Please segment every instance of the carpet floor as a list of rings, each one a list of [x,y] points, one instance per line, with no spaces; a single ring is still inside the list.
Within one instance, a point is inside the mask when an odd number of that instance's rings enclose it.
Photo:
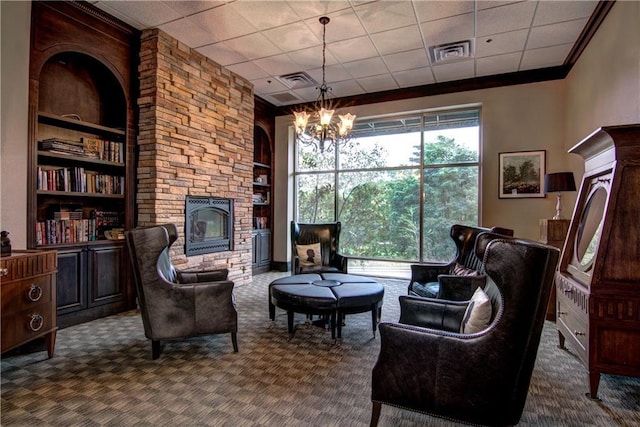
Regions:
[[[268,273],[254,276],[253,283],[235,288],[239,322],[239,353],[233,353],[230,334],[165,342],[159,360],[151,360],[150,341],[145,338],[139,313],[134,310],[58,331],[54,358],[48,359],[44,350],[23,354],[7,353],[1,361],[1,426],[365,426],[369,423],[371,407],[370,394],[371,371],[379,351],[379,337],[372,338],[370,312],[347,316],[341,341],[332,341],[330,331],[305,323],[305,315],[296,315],[296,330],[293,338],[288,335],[286,313],[279,309],[274,323],[268,318],[267,287],[271,281],[289,273]],[[554,323],[546,321],[521,426],[640,426],[640,379],[602,374],[598,401],[587,399],[587,371],[574,354],[557,348],[557,334]],[[379,426],[455,426],[459,424],[383,405]],[[408,280],[379,279],[385,286],[382,321],[395,321],[399,318],[398,296],[406,293]]]

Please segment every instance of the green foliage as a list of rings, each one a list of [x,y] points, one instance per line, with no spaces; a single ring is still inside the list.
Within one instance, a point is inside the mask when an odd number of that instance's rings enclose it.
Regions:
[[[306,174],[298,175],[298,220],[304,222],[341,221],[343,225],[341,237],[341,251],[348,255],[376,258],[418,261],[419,254],[420,230],[420,184],[419,167],[385,170],[388,149],[378,144],[365,150],[356,141],[340,152],[341,170],[338,175],[337,211],[334,216],[334,172]],[[448,261],[453,255],[454,248],[449,235],[450,226],[455,223],[476,224],[478,203],[478,169],[476,165],[469,166],[449,165],[477,161],[477,153],[458,144],[452,139],[439,135],[436,140],[425,144],[424,157],[424,221],[423,226],[424,260]],[[332,161],[318,155],[305,155],[298,158],[302,165],[301,170],[332,170]],[[419,158],[420,146],[415,146],[414,159]]]

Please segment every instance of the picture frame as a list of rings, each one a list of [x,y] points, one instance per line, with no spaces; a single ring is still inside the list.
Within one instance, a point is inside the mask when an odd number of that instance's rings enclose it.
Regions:
[[[544,192],[544,178],[546,171],[546,150],[537,150],[533,151],[505,152],[499,153],[499,198],[503,199],[516,198],[542,198],[546,196]]]

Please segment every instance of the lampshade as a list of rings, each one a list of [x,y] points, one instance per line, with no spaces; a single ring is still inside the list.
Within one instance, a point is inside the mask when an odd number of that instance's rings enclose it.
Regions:
[[[557,192],[572,191],[576,191],[576,187],[573,172],[560,172],[558,173],[551,173],[545,175],[544,186],[544,193]]]

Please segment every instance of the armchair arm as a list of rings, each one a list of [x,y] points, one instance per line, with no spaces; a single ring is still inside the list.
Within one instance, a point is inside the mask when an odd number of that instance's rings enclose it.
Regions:
[[[210,333],[237,332],[237,314],[233,292],[234,282],[225,280],[214,282],[177,285],[182,290],[193,295],[194,307],[195,328],[199,331]]]
[[[342,272],[347,273],[347,269],[348,259],[347,257],[337,253],[335,255],[335,261],[334,259],[335,264],[334,266],[342,271]]]
[[[183,284],[195,283],[210,282],[214,282],[227,280],[228,274],[228,269],[224,269],[204,270],[191,272],[187,271],[177,271],[178,281]]]
[[[440,299],[456,301],[468,301],[478,287],[484,288],[486,281],[486,275],[471,276],[449,275],[439,275],[438,280],[440,285],[439,288],[438,298]]]
[[[451,266],[450,262],[445,264],[411,264],[411,282],[427,283],[428,282],[436,282],[439,275],[444,274],[450,274]]]
[[[399,323],[450,332],[459,332],[464,314],[468,305],[468,301],[450,301],[446,300],[425,298],[410,296],[399,296],[401,312]]]

